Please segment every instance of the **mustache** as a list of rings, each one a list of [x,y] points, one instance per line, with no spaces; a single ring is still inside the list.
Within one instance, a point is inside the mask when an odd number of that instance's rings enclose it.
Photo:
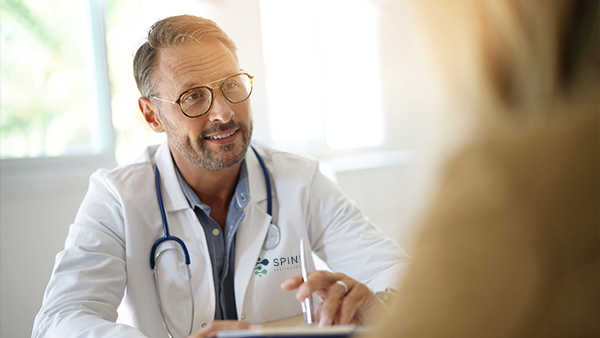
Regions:
[[[244,124],[238,121],[236,121],[230,120],[229,122],[225,123],[216,123],[212,124],[206,129],[201,133],[201,138],[204,138],[211,134],[219,132],[221,132],[233,129],[243,129],[245,128]]]

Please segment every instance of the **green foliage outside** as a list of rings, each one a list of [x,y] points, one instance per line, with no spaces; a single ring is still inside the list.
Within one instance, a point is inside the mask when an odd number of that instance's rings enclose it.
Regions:
[[[61,0],[2,0],[1,5],[0,50],[1,54],[0,125],[0,157],[5,158],[15,158],[47,156],[74,155],[89,152],[91,140],[90,133],[91,119],[89,114],[94,114],[89,92],[94,89],[89,68],[91,44],[88,37],[88,29],[84,23],[87,18],[81,5],[83,1]]]

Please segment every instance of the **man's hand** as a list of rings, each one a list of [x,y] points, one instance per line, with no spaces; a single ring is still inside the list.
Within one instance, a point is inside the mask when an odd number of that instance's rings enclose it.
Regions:
[[[261,325],[253,325],[249,323],[244,321],[230,320],[218,320],[211,322],[201,329],[187,337],[190,338],[197,338],[216,337],[219,331],[238,330],[250,329],[259,328]]]
[[[375,308],[379,306],[380,302],[375,294],[368,289],[365,285],[358,282],[341,273],[333,273],[325,271],[315,271],[309,274],[307,282],[304,283],[301,275],[296,276],[288,279],[281,284],[282,289],[288,291],[298,289],[296,295],[296,299],[301,301],[313,293],[317,294],[322,301],[315,309],[315,316],[319,323],[319,326],[342,325],[353,323],[359,325],[365,324],[366,318],[369,314],[375,311]],[[348,286],[348,291],[345,295],[344,287],[335,281],[341,280]]]

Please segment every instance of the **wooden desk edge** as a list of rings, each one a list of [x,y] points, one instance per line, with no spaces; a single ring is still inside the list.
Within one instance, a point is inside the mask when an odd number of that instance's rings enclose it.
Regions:
[[[301,326],[305,324],[303,315],[298,315],[300,316],[297,316],[286,318],[279,320],[268,322],[261,325],[264,327],[284,327]]]

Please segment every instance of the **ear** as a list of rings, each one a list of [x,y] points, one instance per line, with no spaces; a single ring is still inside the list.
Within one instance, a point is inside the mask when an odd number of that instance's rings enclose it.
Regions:
[[[149,126],[154,132],[161,133],[165,131],[156,106],[150,99],[141,96],[138,100],[138,104],[141,111],[146,121]]]

